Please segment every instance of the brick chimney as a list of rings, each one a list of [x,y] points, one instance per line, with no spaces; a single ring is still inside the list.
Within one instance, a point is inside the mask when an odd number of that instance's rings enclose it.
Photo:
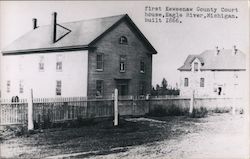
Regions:
[[[32,19],[33,23],[33,29],[34,29],[38,28],[37,23],[37,19],[35,18]]]
[[[52,30],[51,34],[52,38],[52,43],[55,43],[56,41],[56,35],[57,29],[56,31],[57,19],[57,14],[58,13],[54,12],[52,14],[52,25],[50,26],[52,26],[51,30]]]

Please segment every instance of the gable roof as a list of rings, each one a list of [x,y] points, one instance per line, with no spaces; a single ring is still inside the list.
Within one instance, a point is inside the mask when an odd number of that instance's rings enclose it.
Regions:
[[[135,29],[138,34],[140,39],[142,39],[151,52],[151,53],[156,54],[157,52],[149,42],[132,21],[127,14],[123,15],[120,15],[108,17],[98,18],[94,19],[71,22],[57,24],[57,34],[60,38],[54,43],[52,43],[51,38],[51,25],[47,25],[41,26],[25,34],[16,40],[7,47],[2,51],[3,55],[12,54],[27,53],[32,52],[61,51],[72,49],[87,49],[90,47],[99,39],[122,21],[127,20],[130,25]]]
[[[217,50],[207,50],[198,55],[189,55],[186,59],[183,66],[182,66],[177,70],[184,71],[191,71],[191,65],[194,59],[197,58],[199,59],[202,64],[201,66],[201,70],[244,70],[246,69],[245,54],[239,50],[238,49],[235,55],[234,50],[226,49],[222,49],[217,56]]]

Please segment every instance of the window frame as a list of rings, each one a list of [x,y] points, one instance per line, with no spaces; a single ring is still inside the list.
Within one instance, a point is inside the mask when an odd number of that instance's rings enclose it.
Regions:
[[[194,62],[194,72],[198,72],[199,70],[199,63],[198,62]]]
[[[145,70],[146,65],[145,67],[145,62],[146,61],[142,60],[140,62],[140,73],[145,73],[145,72],[146,68]]]
[[[60,80],[56,80],[56,96],[61,96],[62,94],[62,81]],[[59,91],[59,95],[58,93]]]
[[[121,73],[126,72],[127,66],[127,56],[125,55],[121,55],[119,56],[120,60],[119,65],[119,70]]]
[[[40,68],[38,68],[40,72],[43,72],[45,70],[44,63],[44,56],[40,56],[39,59],[40,57],[38,67]]]
[[[64,57],[60,54],[56,55],[56,71],[58,72],[62,72],[63,70],[63,66],[62,57]]]
[[[96,71],[103,71],[104,69],[104,54],[102,53],[97,53],[96,56]],[[100,58],[102,59],[98,61],[98,56],[102,57]],[[101,66],[101,68],[97,68],[99,67],[97,66]],[[99,64],[100,62],[100,65]]]
[[[57,61],[56,66],[56,70],[59,72],[63,71],[62,70],[62,61]]]
[[[205,85],[205,78],[201,77],[203,78],[200,78],[200,87],[203,87],[204,89]]]
[[[96,96],[95,94],[96,98],[102,98],[103,97],[104,89],[104,81],[102,80],[96,80]],[[99,94],[98,95],[98,91],[101,93]],[[100,88],[100,92],[99,90],[99,86]]]
[[[186,76],[184,79],[184,87],[188,87],[189,85],[189,80]]]
[[[6,92],[9,93],[10,93],[11,87],[11,82],[12,81],[8,80],[6,82],[7,89],[6,87]]]
[[[20,94],[24,93],[24,87],[23,80],[20,80],[19,83],[19,92]]]
[[[119,44],[126,45],[128,45],[128,38],[127,37],[123,35],[124,36],[120,36],[119,40]]]

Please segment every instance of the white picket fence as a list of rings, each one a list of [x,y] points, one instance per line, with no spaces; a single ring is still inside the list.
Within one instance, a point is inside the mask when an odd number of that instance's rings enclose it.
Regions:
[[[32,98],[32,111],[30,119],[32,125],[36,125],[42,123],[55,123],[74,120],[87,118],[110,117],[114,116],[114,98],[106,99],[88,99],[84,97],[73,97],[69,98]],[[152,97],[149,99],[145,97],[137,97],[127,96],[125,97],[119,97],[118,100],[119,111],[118,111],[120,115],[128,115],[135,116],[144,115],[155,109],[160,106],[164,109],[167,109],[172,106],[180,107],[184,109],[189,109],[190,113],[193,108],[204,107],[210,110],[220,107],[230,109],[236,106],[236,109],[245,105],[242,101],[242,99],[226,98],[212,98],[176,97]],[[11,100],[1,99],[0,102],[0,125],[24,124],[28,124],[28,107],[30,102],[25,99],[21,99],[17,102],[11,102]]]
[[[26,99],[22,99],[18,102],[11,102],[11,100],[6,100],[6,99],[4,100],[0,100],[1,105],[0,106],[0,124],[3,125],[20,124],[25,124],[27,121],[27,116],[28,104]]]

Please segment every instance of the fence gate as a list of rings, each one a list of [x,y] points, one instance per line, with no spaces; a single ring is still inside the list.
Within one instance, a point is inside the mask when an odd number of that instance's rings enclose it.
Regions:
[[[28,105],[26,100],[21,100],[18,102],[12,102],[9,100],[4,100],[6,101],[1,101],[0,108],[0,125],[9,125],[22,124],[26,124],[28,119],[27,120]]]

